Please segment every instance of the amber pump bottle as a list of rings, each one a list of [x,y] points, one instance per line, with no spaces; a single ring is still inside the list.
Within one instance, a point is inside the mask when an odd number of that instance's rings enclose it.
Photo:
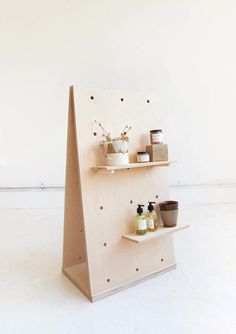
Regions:
[[[137,215],[135,217],[135,224],[136,234],[139,235],[143,235],[147,233],[147,226],[146,217],[143,212],[143,209],[144,205],[142,205],[138,204],[137,213]]]
[[[154,209],[154,206],[155,202],[149,202],[147,214],[146,212],[146,219],[148,231],[152,232],[157,230],[158,228],[158,219],[156,213]]]

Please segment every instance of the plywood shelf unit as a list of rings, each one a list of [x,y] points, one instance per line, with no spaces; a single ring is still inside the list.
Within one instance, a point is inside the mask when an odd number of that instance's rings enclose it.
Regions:
[[[160,238],[167,235],[168,234],[172,233],[185,229],[189,227],[189,225],[177,225],[177,226],[169,228],[165,227],[162,227],[157,230],[158,231],[153,232],[149,232],[144,235],[137,235],[136,233],[132,233],[124,235],[122,235],[122,239],[123,238],[133,242],[140,244],[147,242],[151,240]]]
[[[159,162],[154,162],[136,163],[130,163],[129,165],[117,166],[95,166],[91,167],[92,170],[98,172],[96,171],[113,172],[119,170],[127,170],[139,168],[159,167],[163,167],[168,166],[175,161],[157,161]]]
[[[108,131],[116,137],[127,124],[133,127],[129,137],[129,153],[130,161],[135,161],[136,153],[145,150],[146,146],[150,144],[149,131],[154,128],[163,129],[163,119],[160,110],[159,98],[157,94],[126,91],[89,89],[70,87],[69,100],[67,143],[65,199],[63,258],[62,272],[87,296],[90,301],[94,301],[172,269],[176,268],[173,237],[173,232],[185,228],[181,226],[171,229],[161,229],[156,232],[140,237],[130,234],[134,227],[134,218],[138,203],[146,204],[150,201],[163,201],[169,199],[168,178],[168,168],[162,168],[170,165],[172,161],[165,161],[142,163],[134,163],[124,166],[104,166],[99,145],[101,138],[99,128],[95,125],[94,120],[101,122]],[[107,177],[109,172],[113,173],[117,171],[115,177]],[[142,243],[142,247],[137,246]]]

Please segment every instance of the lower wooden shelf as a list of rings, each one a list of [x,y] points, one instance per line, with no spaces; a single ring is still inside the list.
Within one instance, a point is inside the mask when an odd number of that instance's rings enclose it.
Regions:
[[[144,235],[137,235],[136,233],[132,233],[124,235],[122,235],[122,239],[123,238],[136,243],[142,243],[146,242],[150,240],[159,238],[171,233],[185,229],[189,227],[189,225],[176,225],[178,226],[168,228],[166,227],[160,227],[157,231],[153,232],[149,232]]]

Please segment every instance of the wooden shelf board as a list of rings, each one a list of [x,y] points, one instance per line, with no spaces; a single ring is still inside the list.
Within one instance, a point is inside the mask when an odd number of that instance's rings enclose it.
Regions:
[[[175,161],[157,161],[159,162],[155,162],[137,163],[131,163],[127,165],[117,166],[94,166],[90,168],[94,171],[105,171],[109,172],[117,170],[131,169],[138,168],[150,167],[159,166],[168,166]]]
[[[148,232],[147,234],[143,235],[138,235],[135,233],[127,234],[122,236],[122,238],[123,238],[136,243],[143,243],[148,241],[154,239],[160,238],[168,234],[173,233],[177,231],[185,229],[189,227],[189,225],[178,225],[175,227],[168,228],[166,227],[160,227],[157,231],[153,232]]]

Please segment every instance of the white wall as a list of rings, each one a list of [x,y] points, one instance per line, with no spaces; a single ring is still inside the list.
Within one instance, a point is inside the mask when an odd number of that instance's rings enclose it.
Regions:
[[[236,46],[235,42],[236,24],[235,15],[236,5],[234,1],[224,0],[139,0],[36,0],[1,0],[0,15],[0,187],[37,186],[43,183],[47,186],[62,186],[64,181],[68,85],[77,84],[88,86],[136,90],[159,91],[162,108],[166,118],[165,136],[170,146],[171,157],[180,162],[171,169],[171,184],[236,183],[235,135],[236,118],[235,114],[236,64]]]

